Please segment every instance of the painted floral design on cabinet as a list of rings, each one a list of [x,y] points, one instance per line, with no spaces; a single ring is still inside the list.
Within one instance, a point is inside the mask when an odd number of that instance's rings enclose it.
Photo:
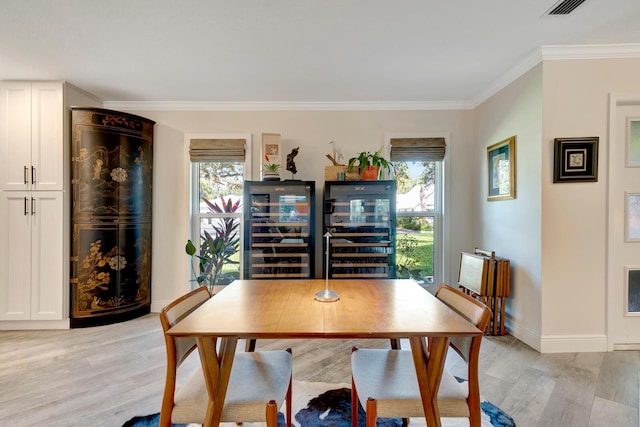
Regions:
[[[106,216],[117,215],[133,216],[150,215],[151,203],[151,141],[130,135],[123,139],[121,134],[107,130],[82,129],[80,136],[80,144],[74,167],[77,172],[74,182],[74,218],[90,217],[94,219]]]
[[[101,109],[85,108],[73,108],[72,112],[73,132],[72,163],[72,180],[73,196],[72,219],[73,240],[71,292],[71,326],[88,326],[122,320],[149,312],[151,293],[151,258],[152,164],[153,122],[138,116]]]

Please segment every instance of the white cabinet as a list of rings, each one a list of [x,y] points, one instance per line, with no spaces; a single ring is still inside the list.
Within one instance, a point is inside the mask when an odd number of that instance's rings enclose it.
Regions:
[[[64,278],[63,193],[55,191],[43,192],[5,191],[0,194],[0,320],[60,320],[65,318],[62,285]]]
[[[6,81],[0,83],[0,189],[5,191],[38,190],[64,190],[64,142],[63,138],[64,114],[64,82],[40,82]]]
[[[69,105],[101,106],[100,100],[74,86],[62,81],[0,81],[0,329],[56,329],[69,327],[69,307],[70,202],[69,193],[70,137],[69,133],[70,117]]]
[[[64,111],[64,82],[53,82],[3,81],[0,85],[0,320],[61,320],[66,317],[64,284],[65,264],[65,231],[64,184],[65,180]]]

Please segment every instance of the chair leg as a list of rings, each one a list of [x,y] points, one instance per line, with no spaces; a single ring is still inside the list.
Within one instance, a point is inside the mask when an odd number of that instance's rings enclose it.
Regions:
[[[245,350],[245,352],[254,352],[256,347],[256,339],[246,339]]]
[[[358,427],[358,397],[356,388],[354,380],[352,375],[351,388],[351,411],[352,427]],[[358,346],[352,346],[352,353],[358,350]]]
[[[366,405],[367,406],[366,411],[366,427],[376,427],[377,415],[377,401],[372,398],[368,398]]]
[[[481,427],[481,411],[480,404],[479,400],[474,402],[468,400],[470,416],[469,419],[469,423],[470,427]]]
[[[267,427],[277,427],[277,415],[278,409],[275,401],[273,400],[272,400],[268,402],[266,409],[266,423]]]
[[[352,377],[351,396],[351,411],[352,427],[357,427],[358,425],[358,398],[356,389],[355,384]]]
[[[478,418],[476,414],[472,414],[469,419],[470,427],[481,427],[481,418]]]
[[[159,423],[159,427],[170,427],[171,425],[171,420],[170,422],[171,414],[167,414],[163,411],[161,411]]]
[[[401,342],[399,338],[391,338],[390,341],[390,345],[391,349],[396,350],[400,350],[401,348]]]
[[[467,402],[469,409],[470,416],[469,419],[470,427],[481,427],[481,410],[479,385],[477,380],[479,373],[478,374],[477,364],[474,364],[475,370],[470,365],[468,372],[468,378],[470,378],[468,385],[468,393]]]
[[[292,374],[289,381],[289,385],[286,396],[286,427],[291,427],[292,419]],[[291,354],[292,352],[292,348],[288,348],[285,350]]]

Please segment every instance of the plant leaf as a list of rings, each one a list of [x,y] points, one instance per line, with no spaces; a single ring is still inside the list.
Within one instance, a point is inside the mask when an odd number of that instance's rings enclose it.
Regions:
[[[191,256],[193,256],[194,255],[196,251],[196,247],[195,246],[191,240],[188,240],[188,241],[185,248],[187,254]]]

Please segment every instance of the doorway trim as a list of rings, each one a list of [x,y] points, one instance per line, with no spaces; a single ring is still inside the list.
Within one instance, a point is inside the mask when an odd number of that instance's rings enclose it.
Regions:
[[[612,256],[612,240],[615,233],[614,227],[620,225],[616,218],[612,218],[612,198],[611,179],[612,171],[617,170],[612,163],[611,149],[616,137],[616,119],[619,106],[636,106],[640,107],[640,93],[631,94],[609,93],[609,122],[607,160],[607,210],[606,214],[607,232],[607,243],[605,251],[606,257],[605,271],[606,277],[606,319],[607,347],[608,351],[619,350],[640,350],[640,343],[614,343],[613,332],[614,325],[613,316],[620,314],[622,307],[615,307],[613,293],[620,291],[615,285],[614,274]]]

